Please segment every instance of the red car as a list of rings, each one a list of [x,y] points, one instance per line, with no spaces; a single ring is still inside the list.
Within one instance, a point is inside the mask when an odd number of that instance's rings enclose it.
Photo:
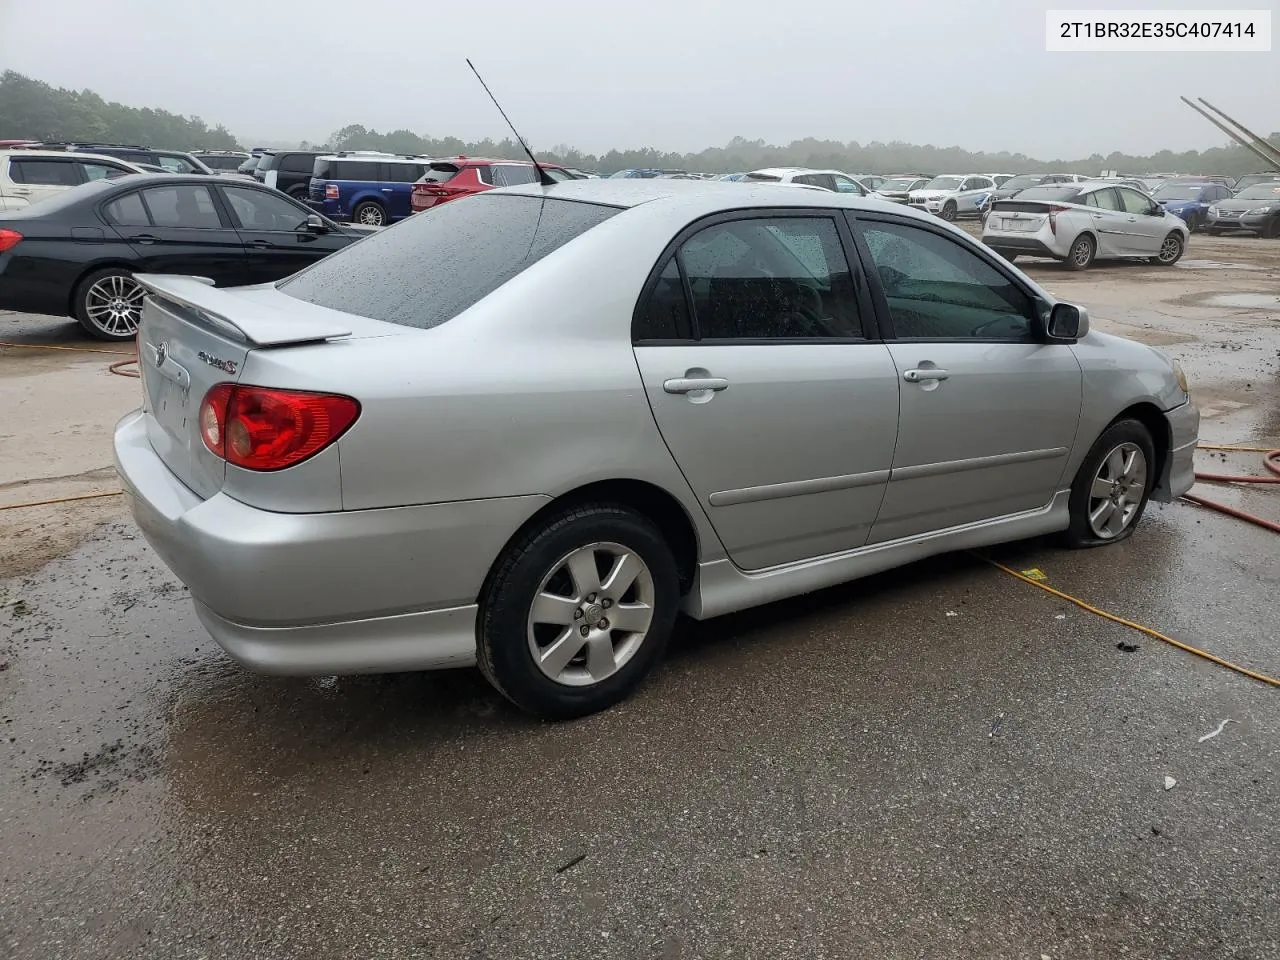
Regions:
[[[431,160],[426,174],[413,184],[411,198],[411,209],[415,214],[453,199],[500,187],[534,183],[539,179],[533,165],[527,161],[499,160],[459,156],[454,158]],[[558,165],[542,162],[541,167],[560,179],[573,179],[572,175]]]

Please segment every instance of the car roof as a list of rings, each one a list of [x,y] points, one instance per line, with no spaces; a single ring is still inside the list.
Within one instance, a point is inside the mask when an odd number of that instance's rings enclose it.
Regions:
[[[137,166],[133,162],[117,156],[100,154],[87,150],[78,150],[74,151],[56,150],[27,149],[23,148],[13,149],[0,149],[0,155],[16,156],[22,159],[69,158],[79,160],[105,160],[130,166]]]
[[[719,212],[768,207],[824,207],[836,209],[860,209],[884,211],[936,224],[937,217],[906,209],[902,205],[849,193],[839,193],[828,190],[800,190],[791,185],[739,181],[611,178],[566,181],[546,186],[533,184],[502,188],[485,193],[530,195],[630,208],[651,204],[692,219]]]

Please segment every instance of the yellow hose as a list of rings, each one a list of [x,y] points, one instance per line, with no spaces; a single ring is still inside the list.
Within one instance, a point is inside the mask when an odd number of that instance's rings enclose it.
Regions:
[[[1049,586],[980,554],[974,555],[1009,575],[1069,602],[1089,612],[1200,657],[1250,678],[1275,687],[1280,687],[1280,680],[1233,663],[1206,651],[1174,639],[1153,629],[1098,608],[1076,597]]]

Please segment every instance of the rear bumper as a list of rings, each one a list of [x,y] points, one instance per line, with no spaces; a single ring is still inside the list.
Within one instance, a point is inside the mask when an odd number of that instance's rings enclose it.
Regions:
[[[113,437],[116,466],[136,522],[151,546],[192,593],[199,617],[215,640],[234,658],[252,669],[273,673],[318,674],[377,672],[462,666],[474,663],[476,600],[488,570],[509,538],[548,499],[530,496],[342,512],[283,514],[254,508],[220,493],[204,501],[180,482],[155,453],[147,439],[143,414],[135,411],[120,422]]]
[[[1172,501],[1189,490],[1195,482],[1194,454],[1197,445],[1200,420],[1200,412],[1193,402],[1189,401],[1165,413],[1170,429],[1171,445],[1169,458],[1155,491],[1155,498],[1164,501]]]
[[[1052,249],[1042,240],[1034,236],[1023,236],[1000,233],[1001,234],[984,234],[982,241],[985,245],[997,251],[1004,250],[1021,254],[1062,259],[1064,255]]]

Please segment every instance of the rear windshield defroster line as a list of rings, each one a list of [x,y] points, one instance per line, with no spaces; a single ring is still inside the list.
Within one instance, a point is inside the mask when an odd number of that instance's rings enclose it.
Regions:
[[[413,216],[332,255],[276,285],[281,292],[300,300],[351,314],[422,329],[434,327],[462,312],[550,253],[620,212],[619,208],[585,202],[516,195],[483,195],[459,199]]]

